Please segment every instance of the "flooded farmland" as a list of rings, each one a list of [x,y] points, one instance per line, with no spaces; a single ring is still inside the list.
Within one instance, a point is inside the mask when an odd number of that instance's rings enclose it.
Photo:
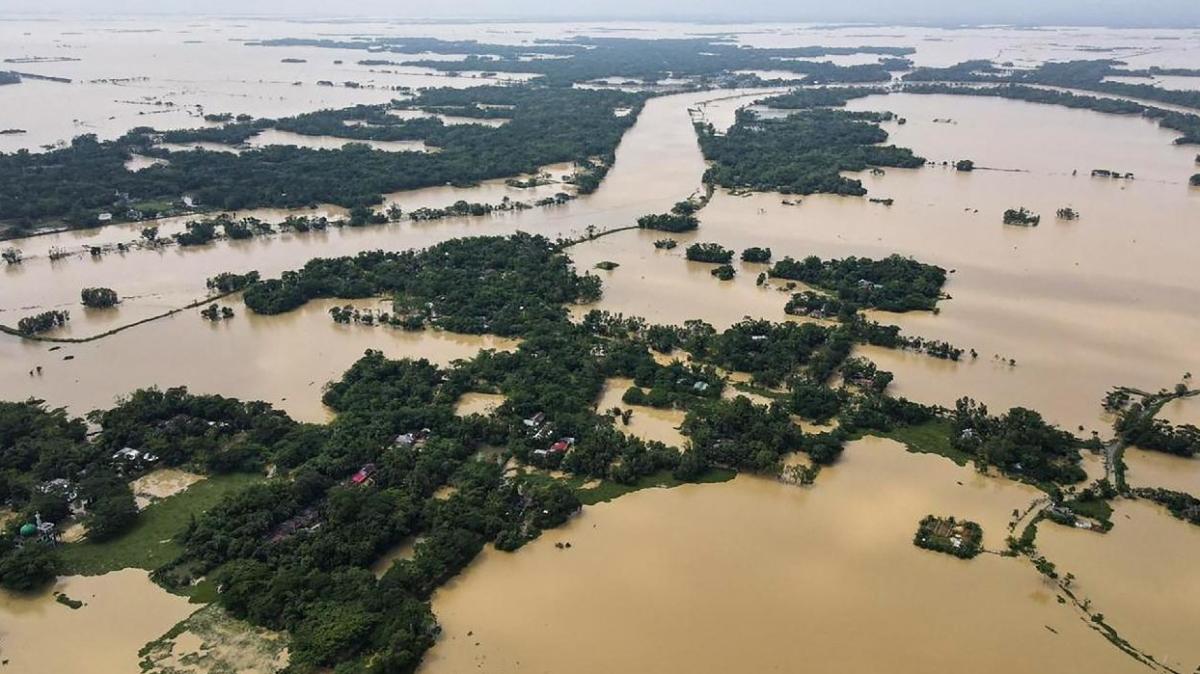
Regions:
[[[569,248],[576,267],[603,279],[602,299],[570,308],[574,318],[597,308],[668,324],[701,318],[721,329],[747,317],[784,321],[788,294],[776,281],[756,282],[769,265],[735,261],[736,278],[722,282],[682,252],[691,243],[770,247],[776,258],[906,255],[951,270],[938,312],[872,312],[870,318],[979,353],[956,362],[872,346],[855,350],[897,376],[888,392],[943,406],[969,395],[997,411],[1026,405],[1079,436],[1112,433],[1100,399],[1115,384],[1159,390],[1200,369],[1200,266],[1200,190],[1186,186],[1200,157],[1151,120],[992,98],[894,94],[853,100],[849,110],[892,112],[906,121],[883,123],[893,142],[931,160],[925,168],[854,174],[881,204],[863,198],[715,192],[693,233],[622,231]],[[1146,668],[1109,643],[1025,558],[1001,557],[1013,516],[1045,493],[871,436],[849,443],[842,458],[805,489],[749,475],[720,484],[644,490],[591,507],[512,555],[490,548],[433,596],[433,608],[443,630],[420,673],[805,671],[1140,672]],[[964,29],[684,24],[413,24],[385,21],[338,23],[207,19],[163,19],[144,32],[125,21],[0,21],[0,58],[43,57],[14,67],[72,81],[29,80],[0,90],[0,130],[0,152],[41,151],[87,132],[111,139],[141,124],[164,129],[204,127],[207,112],[272,117],[406,98],[415,87],[472,87],[529,79],[529,73],[446,73],[423,67],[363,65],[367,50],[252,46],[260,38],[347,33],[427,36],[514,44],[584,35],[685,38],[724,30],[742,45],[915,45],[914,65],[946,66],[971,57],[1007,60],[1021,67],[1103,53],[1138,67],[1197,67],[1196,31]],[[27,254],[25,263],[0,268],[0,325],[48,309],[70,309],[72,320],[50,337],[86,339],[205,299],[211,275],[252,270],[271,278],[315,258],[421,247],[459,237],[531,232],[553,239],[624,227],[701,192],[705,166],[691,123],[704,120],[726,130],[738,109],[782,88],[671,94],[650,99],[617,149],[614,164],[597,191],[554,206],[272,236],[186,248],[136,245],[145,222],[4,241]],[[88,342],[36,342],[0,333],[0,400],[42,399],[77,414],[105,407],[137,388],[175,386],[270,403],[302,422],[330,421],[321,393],[368,349],[445,365],[487,349],[514,350],[518,339],[336,324],[327,313],[333,307],[387,308],[386,299],[318,300],[278,316],[255,315],[234,295],[216,301],[236,312],[230,321],[206,322],[196,307]],[[1075,578],[1073,589],[1127,641],[1180,674],[1199,669],[1200,533],[1148,501],[1117,500],[1109,534],[1040,523],[1037,550]],[[197,608],[154,585],[143,571],[128,569],[95,577],[65,576],[36,597],[0,593],[0,673],[137,672],[139,651]],[[442,208],[461,200],[492,204],[575,194],[572,163],[543,166],[544,183],[522,189],[497,178],[469,187],[446,185],[383,195],[381,207]],[[916,522],[929,514],[962,516],[982,524],[986,553],[969,562],[915,548]],[[1132,447],[1124,454],[1129,484],[1200,494],[1200,461]],[[595,406],[634,410],[622,433],[681,447],[683,411],[624,405],[620,398],[633,380],[610,377]],[[139,507],[171,495],[203,477],[175,469],[151,472],[133,484]],[[267,130],[247,143],[338,148],[350,139]],[[345,218],[346,208],[320,205],[304,210],[254,209],[235,213],[276,223],[291,215]],[[507,397],[472,391],[457,401],[456,413],[492,415]],[[1170,402],[1159,416],[1174,423],[1200,424],[1200,398]],[[80,307],[81,287],[115,288],[123,300],[112,310]],[[412,536],[382,555],[369,569],[377,577],[416,552]],[[272,671],[288,659],[279,634],[270,634],[272,647],[245,669]],[[1043,215],[1038,228],[1004,227],[1000,214],[1021,205]],[[1161,76],[1128,80],[1173,89],[1195,88],[1200,78]],[[437,151],[418,141],[370,142],[386,151]],[[193,634],[182,633],[180,654],[214,653]],[[156,221],[162,237],[182,231],[190,216]],[[874,63],[874,54],[820,57],[844,65]],[[1097,167],[1134,173],[1133,181],[1091,177]],[[125,166],[133,172],[166,161],[135,154]],[[1086,455],[1089,480],[1105,475],[1100,456]],[[420,53],[393,56],[456,61],[467,55]],[[223,640],[242,626],[220,622],[209,630]],[[1082,213],[1079,220],[1056,220],[1053,213],[1067,205]],[[438,115],[446,124],[507,122]],[[85,603],[76,610],[56,601],[54,591]],[[972,173],[953,170],[960,158],[976,162]],[[652,244],[669,236],[680,246],[661,251]],[[93,256],[88,247],[134,246]],[[793,418],[808,433],[831,429]],[[394,111],[412,119],[434,113]],[[168,652],[158,664],[183,662]]]

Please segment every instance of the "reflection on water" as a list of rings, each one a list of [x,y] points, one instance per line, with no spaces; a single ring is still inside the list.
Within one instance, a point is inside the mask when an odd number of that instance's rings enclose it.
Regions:
[[[564,528],[548,532],[515,555],[488,550],[465,573],[435,594],[433,607],[445,631],[421,670],[426,674],[472,671],[672,672],[793,671],[801,660],[805,672],[1055,671],[1138,672],[1142,668],[1089,629],[1072,610],[1055,602],[1054,592],[1025,561],[984,555],[967,562],[916,548],[911,541],[918,520],[929,513],[952,514],[981,522],[989,548],[1001,546],[1012,509],[1024,507],[1039,493],[1027,486],[983,476],[934,456],[908,454],[896,443],[868,438],[848,446],[843,463],[823,470],[814,489],[804,489],[746,476],[724,484],[647,490],[590,508]],[[554,547],[565,540],[571,549]]]

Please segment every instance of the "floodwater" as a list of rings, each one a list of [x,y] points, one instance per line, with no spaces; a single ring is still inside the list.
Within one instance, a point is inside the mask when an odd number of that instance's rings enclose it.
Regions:
[[[512,350],[517,342],[500,337],[464,335],[433,330],[408,332],[388,327],[335,324],[327,312],[331,307],[349,304],[362,308],[376,306],[372,300],[345,301],[316,300],[295,311],[277,316],[259,316],[245,310],[239,303],[220,302],[238,307],[234,318],[214,323],[200,317],[197,308],[93,342],[62,345],[61,349],[50,353],[51,344],[12,339],[0,339],[0,399],[41,398],[79,415],[91,409],[110,407],[117,398],[138,388],[156,386],[162,388],[185,385],[196,393],[216,393],[248,400],[266,400],[301,421],[322,422],[331,416],[320,400],[325,383],[339,378],[367,349],[378,349],[390,357],[426,358],[443,366],[459,358],[471,358],[482,349]],[[30,376],[27,371],[35,365],[43,365],[42,375]]]
[[[940,163],[969,158],[983,169],[965,175],[943,166],[859,176],[873,196],[895,198],[891,208],[856,198],[813,196],[786,207],[780,195],[714,195],[698,232],[675,235],[630,230],[573,247],[579,269],[615,260],[599,307],[667,323],[700,317],[722,327],[749,315],[783,321],[787,294],[754,281],[765,266],[736,263],[737,279],[722,283],[682,254],[691,241],[714,241],[734,250],[769,245],[777,257],[905,254],[954,270],[940,313],[877,314],[914,334],[977,349],[979,360],[956,363],[880,349],[859,350],[897,375],[893,392],[942,405],[968,394],[996,408],[1026,404],[1066,427],[1108,430],[1098,401],[1118,383],[1156,390],[1197,369],[1200,271],[1191,258],[1200,243],[1200,191],[1185,187],[1196,153],[1147,120],[988,98],[897,95],[853,101],[850,109],[891,109],[908,122],[886,125],[892,141]],[[932,512],[980,521],[988,548],[1001,549],[1011,514],[1040,495],[1030,488],[868,438],[855,443],[807,489],[744,476],[726,484],[647,490],[595,507],[512,556],[490,550],[434,598],[445,633],[422,671],[705,672],[795,670],[798,658],[811,671],[1143,671],[1086,625],[1024,561],[983,555],[968,563],[911,546],[917,520]],[[154,33],[130,33],[144,24],[121,21],[0,21],[0,56],[66,56],[80,60],[19,65],[17,69],[74,79],[70,84],[35,81],[0,88],[0,128],[25,128],[29,133],[0,136],[0,151],[40,148],[86,132],[110,139],[140,124],[165,129],[199,126],[205,112],[273,117],[402,97],[409,86],[475,86],[492,80],[415,68],[377,69],[357,65],[366,51],[248,47],[248,39],[321,34],[421,35],[511,43],[597,32],[593,24],[409,24],[156,19]],[[625,226],[698,191],[705,166],[690,125],[694,114],[727,129],[736,110],[757,97],[744,91],[682,94],[651,99],[617,150],[616,164],[598,191],[557,207],[313,233],[48,261],[47,251],[136,240],[142,225],[124,225],[9,242],[35,258],[0,270],[0,324],[49,308],[71,308],[67,337],[91,335],[201,299],[207,276],[256,269],[269,278],[315,257],[425,246],[454,237],[527,231],[555,237]],[[53,346],[0,335],[0,400],[38,397],[81,414],[142,386],[188,385],[197,391],[267,400],[305,422],[327,420],[320,392],[368,348],[445,363],[489,348],[514,349],[511,339],[333,324],[326,311],[345,302],[319,301],[281,317],[252,316],[234,295],[235,319],[211,325],[191,310],[90,343]],[[1199,664],[1200,593],[1194,571],[1200,533],[1147,502],[1120,503],[1107,536],[1043,524],[1038,545],[1128,640],[1184,672]],[[186,615],[191,607],[153,586],[142,571],[129,570],[97,577],[61,579],[59,589],[89,605],[74,612],[45,595],[31,600],[0,595],[0,657],[10,660],[4,672],[136,672],[136,650]],[[631,37],[734,33],[740,43],[764,46],[881,44],[916,46],[919,66],[985,57],[1029,66],[1045,59],[1096,58],[1097,44],[1133,66],[1195,67],[1200,60],[1195,31],[963,29],[622,23],[604,34]],[[557,166],[552,184],[521,190],[493,180],[471,188],[438,187],[386,195],[406,210],[469,201],[532,200],[570,189],[560,181],[571,167]],[[1198,492],[1196,462],[1130,449],[1130,483]],[[678,437],[672,413],[638,408],[627,431],[648,438]],[[116,310],[86,311],[77,305],[81,287],[112,286],[124,299]],[[999,214],[1022,204],[1043,215],[1040,228],[1005,228]],[[1200,400],[1168,405],[1162,416],[1178,423],[1200,421]],[[1134,172],[1134,181],[1093,179],[1093,167]],[[413,550],[410,540],[378,562],[376,573]],[[1083,213],[1079,221],[1057,222],[1053,211],[1068,204]],[[261,209],[240,214],[278,222],[289,212]],[[626,385],[612,385],[598,404],[615,406]],[[674,251],[656,251],[651,242],[670,235],[681,243]],[[325,206],[289,214],[340,216],[344,210]],[[187,217],[156,223],[165,235],[181,230]]]
[[[59,578],[53,589],[86,604],[75,610],[57,602],[51,590],[32,596],[16,596],[0,591],[0,660],[6,661],[3,670],[6,674],[45,674],[49,672],[92,672],[98,674],[128,674],[138,671],[138,650],[146,643],[158,637],[196,609],[185,597],[170,594],[150,581],[146,571],[126,569],[98,576],[75,576]]]
[[[1200,624],[1200,577],[1196,572],[1195,560],[1200,558],[1200,528],[1171,516],[1162,508],[1145,500],[1125,501],[1114,502],[1113,530],[1103,535],[1075,528],[1056,526],[1048,522],[1040,524],[1037,542],[1039,552],[1055,563],[1060,573],[1071,572],[1078,578],[1072,589],[1093,601],[1093,611],[1103,612],[1107,622],[1125,638],[1181,672],[1193,672],[1200,664],[1200,642],[1196,638],[1196,625]]]
[[[634,383],[631,378],[612,378],[607,380],[597,403],[597,413],[606,414],[615,407],[623,410],[633,410],[629,423],[625,424],[619,419],[614,422],[619,430],[646,441],[656,441],[682,449],[687,446],[687,441],[679,430],[685,416],[685,411],[673,409],[660,409],[648,406],[627,404],[622,401],[622,396]]]
[[[427,146],[423,141],[415,140],[393,141],[361,140],[342,137],[305,135],[293,132],[274,129],[266,129],[246,140],[249,146],[259,148],[274,145],[288,145],[313,149],[338,149],[349,143],[364,144],[376,150],[395,152],[409,151],[414,152],[431,152],[437,149]]]
[[[202,247],[141,249],[94,258],[80,255],[56,261],[40,258],[3,268],[0,322],[15,324],[20,317],[50,308],[70,309],[73,318],[57,336],[88,337],[204,298],[204,279],[221,272],[257,269],[266,278],[301,266],[312,257],[352,254],[365,249],[421,247],[454,237],[529,231],[551,236],[580,236],[588,224],[604,228],[627,225],[644,213],[660,211],[698,189],[703,165],[686,109],[714,93],[662,97],[651,101],[618,149],[616,164],[599,190],[563,205],[483,216],[287,234],[246,241],[220,241]],[[115,397],[142,386],[190,385],[195,390],[269,401],[302,419],[320,421],[328,416],[319,403],[321,387],[348,367],[367,348],[377,348],[393,356],[429,357],[440,362],[469,357],[482,348],[505,348],[506,341],[434,332],[410,333],[376,327],[334,325],[325,313],[338,302],[313,302],[298,311],[275,317],[255,316],[233,296],[218,303],[234,307],[237,317],[213,325],[203,321],[193,309],[92,342],[64,345],[51,353],[52,345],[0,337],[0,400],[36,396],[79,412],[111,405]],[[118,308],[99,311],[81,309],[78,304],[79,289],[94,286],[112,287],[123,298]],[[85,235],[68,233],[13,242],[21,249],[89,240]],[[424,203],[451,202],[469,195],[449,188],[430,188]],[[524,190],[492,182],[483,187],[495,196],[497,189],[520,193],[561,189],[559,184]],[[677,156],[687,170],[659,170],[655,157]],[[120,241],[137,237],[137,226],[119,226]],[[260,210],[247,213],[280,221],[283,212]],[[564,164],[546,167],[556,177],[570,170]],[[28,375],[38,365],[44,366],[42,377]],[[180,227],[184,218],[178,218],[167,229]]]
[[[1200,498],[1200,457],[1187,458],[1156,451],[1146,450],[1130,446],[1123,455],[1126,466],[1126,479],[1130,486],[1137,487],[1163,488],[1190,494]]]
[[[1074,610],[1055,601],[1055,590],[1024,560],[982,555],[970,561],[918,549],[911,542],[918,520],[931,513],[964,517],[981,523],[988,548],[1001,547],[1012,510],[1026,507],[1039,493],[1026,486],[978,474],[935,456],[909,454],[894,442],[870,438],[850,444],[841,463],[823,470],[812,489],[744,476],[723,484],[646,490],[591,508],[563,528],[550,531],[515,555],[488,550],[463,574],[434,594],[434,609],[445,631],[421,670],[425,674],[482,670],[492,672],[673,672],[794,671],[800,661],[811,672],[1051,671],[1138,672],[1143,668],[1089,629]],[[571,549],[557,549],[555,542],[571,542]]]
[[[462,416],[468,416],[472,414],[477,414],[487,416],[493,414],[499,406],[503,404],[508,398],[502,394],[475,392],[467,392],[461,396],[455,405],[455,414]]]

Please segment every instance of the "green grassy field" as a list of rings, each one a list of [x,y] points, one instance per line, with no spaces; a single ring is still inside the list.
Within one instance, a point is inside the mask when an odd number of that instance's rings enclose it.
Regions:
[[[973,456],[951,446],[950,441],[951,427],[948,421],[936,420],[919,425],[903,427],[898,427],[887,433],[876,433],[876,435],[894,440],[903,444],[911,451],[919,453],[927,453],[939,455],[947,458],[962,466],[971,462]]]
[[[684,483],[674,478],[670,471],[662,471],[642,478],[632,485],[626,485],[611,481],[602,481],[598,486],[588,489],[576,488],[576,493],[582,503],[586,505],[590,505],[610,501],[624,495],[643,489],[657,487],[669,488],[678,486]],[[736,475],[735,471],[723,469],[713,469],[696,481],[700,483],[714,483],[723,482],[733,479]]]
[[[190,517],[205,512],[225,496],[264,479],[261,475],[234,474],[211,477],[194,484],[184,491],[152,504],[140,513],[138,521],[132,529],[116,539],[102,543],[83,542],[61,545],[59,550],[63,565],[62,575],[97,575],[125,568],[155,569],[174,559],[182,552],[182,547],[172,539],[187,527]]]

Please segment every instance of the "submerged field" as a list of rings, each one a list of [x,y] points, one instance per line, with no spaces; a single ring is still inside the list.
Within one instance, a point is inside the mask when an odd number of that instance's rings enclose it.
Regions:
[[[1153,119],[981,96],[886,93],[854,98],[845,107],[929,163],[841,172],[867,195],[791,194],[714,184],[693,123],[719,136],[742,124],[745,107],[773,120],[788,113],[755,105],[796,72],[755,66],[726,88],[685,78],[597,77],[581,64],[574,89],[648,94],[610,157],[576,157],[513,176],[385,193],[367,214],[445,209],[457,202],[508,206],[474,216],[463,212],[174,245],[197,214],[154,221],[168,245],[149,245],[139,222],[3,241],[26,258],[0,268],[0,326],[43,311],[70,310],[72,320],[33,339],[0,333],[0,401],[38,400],[73,417],[114,407],[133,416],[98,416],[42,446],[21,440],[28,426],[0,417],[5,532],[32,518],[36,488],[54,476],[84,479],[120,447],[153,448],[182,470],[132,483],[140,512],[118,537],[57,544],[58,579],[35,593],[0,592],[0,656],[6,672],[277,671],[315,672],[376,662],[387,671],[589,672],[866,671],[1193,672],[1199,665],[1200,591],[1188,562],[1200,556],[1200,529],[1144,496],[1153,487],[1200,498],[1200,457],[1141,445],[1118,426],[1141,408],[1101,405],[1114,386],[1142,393],[1186,451],[1200,408],[1190,373],[1200,369],[1196,299],[1200,191],[1186,184],[1200,156]],[[221,127],[205,111],[280,118],[355,105],[398,105],[424,87],[463,88],[528,80],[577,53],[576,33],[695,39],[695,25],[354,25],[371,39],[414,40],[413,52],[326,43],[337,26],[212,20],[187,25],[167,19],[141,34],[120,23],[18,23],[0,29],[15,57],[68,55],[10,66],[73,81],[26,80],[0,89],[0,130],[0,151],[37,150],[86,132],[108,141],[145,122],[163,130]],[[828,29],[784,25],[728,31],[759,49],[829,44],[828,55],[787,57],[866,69],[901,55],[917,69],[982,57],[1024,66],[1089,57],[1098,44],[1136,68],[1200,66],[1200,53],[1151,31],[965,29]],[[784,311],[794,293],[869,298],[884,286],[855,275],[838,287],[791,282],[773,266],[784,258],[883,259],[894,253],[945,273],[946,281],[919,310]],[[969,561],[915,547],[912,531],[928,515],[979,522],[985,551]],[[446,123],[445,135],[508,132],[510,109],[475,105],[386,113],[415,124]],[[309,260],[441,246],[446,258],[360,270],[351,263],[304,278]],[[963,350],[953,359],[864,339],[861,319]],[[234,311],[225,321],[198,317],[213,295],[205,279],[253,270],[271,283],[211,300]],[[347,220],[360,208],[314,203],[311,208],[244,208],[234,214],[278,225],[289,218]],[[335,154],[349,138],[268,128],[239,148],[289,144]],[[680,208],[695,209],[695,228],[674,232],[636,228],[639,217]],[[423,42],[409,34],[504,45],[520,57],[466,63],[475,44]],[[135,389],[182,387],[194,396],[177,408],[127,398]],[[729,281],[686,251],[704,242],[730,250]],[[264,409],[233,413],[209,394],[268,403],[289,418],[262,424]],[[458,245],[511,246],[514,259],[458,259]],[[116,308],[81,308],[80,288],[116,288]],[[382,154],[437,149],[408,138],[364,140]],[[1043,216],[1036,228],[1002,224],[1004,210],[1023,206]],[[1184,91],[1195,76],[1162,76],[1129,81]],[[605,166],[594,192],[575,182],[593,160]],[[952,410],[963,396],[990,408],[972,418]],[[1014,406],[1042,415],[999,431]],[[28,460],[55,443],[71,444],[52,461]],[[371,134],[372,121],[348,120],[346,136]],[[1093,177],[1093,168],[1135,173],[1135,180]],[[769,262],[740,259],[750,247],[770,248]],[[163,170],[137,155],[129,171]]]

